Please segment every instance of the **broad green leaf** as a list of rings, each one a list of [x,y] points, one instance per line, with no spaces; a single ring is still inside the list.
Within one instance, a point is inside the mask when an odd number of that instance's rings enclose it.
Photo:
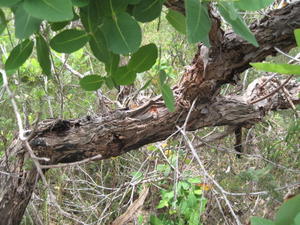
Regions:
[[[0,9],[0,36],[2,34],[6,27],[7,22],[5,16],[4,11],[3,13],[2,9]]]
[[[300,75],[300,65],[281,64],[267,63],[250,63],[250,65],[259,70],[265,71],[268,72],[272,72],[284,74],[296,75]]]
[[[71,22],[69,21],[65,21],[61,22],[58,22],[50,23],[51,29],[53,31],[57,31],[62,29]]]
[[[161,90],[164,101],[167,107],[170,112],[174,112],[175,110],[175,102],[172,90],[168,84],[164,84],[161,86]]]
[[[298,47],[300,47],[300,29],[295,29],[294,32],[295,37],[296,41]]]
[[[151,215],[150,218],[150,225],[164,225],[164,223],[157,217],[153,215]]]
[[[207,5],[206,3],[202,3],[198,0],[186,0],[185,2],[186,14],[186,21],[187,31],[188,41],[191,43],[204,42],[205,45],[209,46],[208,39],[208,35],[211,28],[211,23],[207,10]]]
[[[264,8],[268,6],[274,2],[274,0],[238,0],[236,1],[232,1],[234,2],[234,6],[239,9],[247,11],[255,11]]]
[[[33,49],[34,42],[30,40],[26,39],[15,47],[14,48],[10,53],[9,57],[8,58],[5,63],[5,69],[8,74],[10,74],[12,73],[22,65],[28,58],[31,54]]]
[[[89,4],[89,0],[72,0],[72,4],[79,7],[83,7],[88,5]]]
[[[118,68],[112,73],[112,78],[117,85],[128,85],[133,84],[136,78],[136,73],[134,71],[130,70],[129,70],[127,66],[123,66]]]
[[[181,13],[178,12],[174,10],[169,9],[168,14],[167,12],[166,18],[171,25],[179,32],[183,34],[186,34],[186,20],[185,16]]]
[[[17,8],[17,9],[15,13],[15,33],[17,38],[21,39],[25,39],[27,38],[34,33],[39,30],[40,25],[42,21],[39,19],[33,17],[26,12],[23,7],[23,4]]]
[[[21,1],[22,0],[0,0],[0,7],[10,7]]]
[[[106,63],[110,63],[111,58],[113,54],[113,53],[109,51],[107,47],[105,38],[101,30],[99,29],[96,31],[91,33],[89,44],[93,54],[98,60],[103,62]]]
[[[81,79],[80,80],[80,84],[81,88],[82,88],[87,91],[95,91],[100,88],[103,83],[104,83],[105,80],[106,79],[98,75],[89,75],[87,76],[86,76]]]
[[[25,0],[24,3],[24,7],[27,12],[34,17],[41,19],[44,19],[50,22],[56,22],[70,20],[74,17],[73,16],[72,4],[71,0]]]
[[[275,225],[283,225],[292,224],[296,216],[300,211],[300,194],[288,200],[280,206],[275,218]]]
[[[102,13],[101,15],[102,2],[92,0],[94,1],[90,1],[88,6],[80,9],[80,18],[83,25],[87,31],[95,33],[99,28],[97,27],[102,23],[103,17]]]
[[[101,2],[101,6],[100,11],[99,11],[102,16],[107,16],[112,17],[116,14],[121,13],[119,12],[124,12],[128,4],[128,0],[102,0]]]
[[[137,4],[142,0],[128,0],[128,4],[132,4],[133,5]]]
[[[294,219],[294,221],[295,225],[300,225],[300,212],[299,212]],[[0,82],[1,84],[1,80]]]
[[[235,33],[239,35],[252,44],[257,47],[259,46],[257,42],[255,37],[249,29],[243,20],[238,14],[238,13],[234,7],[233,8],[233,3],[229,2],[218,2],[218,8],[221,15],[232,27]]]
[[[160,86],[161,86],[165,83],[167,76],[166,72],[164,70],[160,70],[159,73],[159,78]]]
[[[85,31],[73,29],[69,29],[71,30],[65,30],[55,36],[51,39],[50,44],[51,48],[58,52],[65,53],[71,53],[78,50],[84,46],[89,40],[89,36]]]
[[[118,67],[120,59],[120,56],[112,53],[109,54],[111,54],[108,62],[105,63],[105,68],[106,72],[110,75],[112,75],[113,71],[114,73]]]
[[[140,22],[149,22],[160,16],[160,14],[162,10],[163,0],[141,0],[139,4],[135,5],[133,9],[133,15],[137,21],[138,20]]]
[[[105,83],[107,87],[111,90],[112,89],[116,86],[114,82],[111,77],[110,75],[109,77],[105,77]]]
[[[123,13],[118,14],[113,18],[104,18],[103,24],[102,31],[105,37],[108,48],[114,53],[119,54],[126,54],[134,52],[139,48],[141,41],[141,31],[140,27],[136,21],[127,13],[123,12]]]
[[[158,50],[155,44],[152,43],[141,47],[138,51],[133,54],[128,64],[128,68],[139,73],[143,72],[150,69],[155,63],[158,56]]]
[[[43,73],[47,75],[47,76],[51,76],[51,63],[49,54],[50,54],[49,46],[48,45],[42,36],[37,36],[36,39],[36,44],[38,63],[39,61],[40,66],[42,69]]]
[[[258,217],[252,217],[251,220],[251,225],[275,225],[273,221]]]

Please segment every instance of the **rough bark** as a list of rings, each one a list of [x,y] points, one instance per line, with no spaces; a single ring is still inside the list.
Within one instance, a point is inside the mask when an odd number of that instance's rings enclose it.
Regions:
[[[132,110],[117,110],[108,114],[93,117],[87,116],[83,118],[64,120],[51,119],[40,122],[37,127],[30,134],[30,145],[36,156],[49,158],[50,160],[47,164],[56,165],[60,163],[70,163],[96,156],[101,160],[120,155],[149,143],[163,140],[176,131],[176,126],[183,126],[192,103],[196,101],[185,129],[192,131],[203,127],[227,125],[233,126],[254,124],[261,120],[267,111],[282,108],[290,108],[291,102],[295,104],[299,103],[299,83],[292,80],[285,86],[290,95],[288,99],[278,92],[274,94],[268,99],[252,104],[253,100],[266,95],[272,89],[266,89],[263,78],[255,81],[255,85],[250,85],[248,91],[242,96],[220,96],[217,91],[224,83],[234,83],[240,73],[249,68],[249,62],[264,60],[267,55],[276,55],[275,46],[286,52],[295,46],[293,30],[300,27],[300,1],[283,9],[274,11],[260,21],[252,25],[251,28],[260,44],[259,48],[251,45],[232,32],[223,33],[219,26],[217,17],[211,17],[215,25],[210,34],[211,40],[216,39],[209,50],[200,45],[197,53],[191,65],[187,70],[178,86],[174,87],[174,91],[176,98],[176,112],[169,112],[164,105],[161,97],[157,97],[136,109]],[[28,154],[23,142],[16,137],[8,149],[8,158],[3,158],[0,162],[0,182],[0,224],[10,225],[19,224],[29,201],[38,179],[38,175],[35,168],[26,170],[25,165]],[[208,57],[205,61],[203,55],[206,50]],[[41,160],[41,164],[46,165]]]

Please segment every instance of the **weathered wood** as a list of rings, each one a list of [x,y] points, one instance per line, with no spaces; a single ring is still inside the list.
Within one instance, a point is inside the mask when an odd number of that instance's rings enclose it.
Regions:
[[[154,98],[144,105],[134,110],[117,110],[109,114],[93,117],[87,116],[83,118],[67,120],[56,120],[52,119],[41,121],[31,135],[30,144],[35,154],[40,157],[46,157],[51,160],[46,164],[54,164],[76,162],[88,158],[99,155],[104,159],[120,155],[149,143],[163,140],[176,131],[176,127],[184,124],[192,103],[196,98],[196,104],[189,118],[186,129],[190,131],[210,126],[254,124],[262,119],[269,110],[280,108],[289,108],[290,104],[284,96],[277,93],[266,101],[250,104],[251,100],[264,96],[265,92],[261,92],[255,85],[248,87],[254,89],[241,96],[218,96],[218,88],[225,83],[234,83],[238,75],[249,67],[249,61],[263,61],[266,56],[276,54],[274,46],[286,51],[296,46],[292,30],[300,27],[300,1],[283,9],[274,11],[268,16],[251,26],[260,44],[259,48],[254,47],[232,32],[228,32],[218,39],[208,53],[208,61],[203,60],[203,51],[208,51],[201,45],[191,65],[187,70],[178,86],[173,88],[176,98],[176,111],[172,113],[167,110],[162,101],[161,97]],[[8,149],[8,159],[4,157],[0,162],[0,186],[0,224],[11,225],[19,224],[35,187],[38,176],[36,169],[27,170],[24,166],[28,154],[23,142],[16,138]],[[286,87],[291,99],[295,104],[299,103],[299,83],[291,80]],[[220,34],[219,26],[211,32]],[[256,80],[257,84],[261,84],[262,80]]]

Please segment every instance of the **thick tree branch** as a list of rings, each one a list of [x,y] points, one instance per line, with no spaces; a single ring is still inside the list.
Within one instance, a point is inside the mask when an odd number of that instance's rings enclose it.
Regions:
[[[177,103],[175,112],[169,112],[164,105],[161,97],[154,98],[144,105],[134,110],[118,110],[111,113],[94,117],[87,116],[83,118],[67,120],[57,120],[51,119],[40,122],[37,127],[30,135],[29,143],[36,156],[49,158],[50,162],[39,162],[43,164],[53,164],[77,162],[92,157],[99,159],[104,159],[119,155],[147,144],[165,139],[177,130],[176,126],[183,126],[191,104],[196,98],[196,105],[190,116],[186,129],[191,130],[212,126],[231,125],[229,126],[252,124],[259,122],[267,111],[272,109],[292,107],[290,103],[279,91],[269,98],[252,105],[250,101],[265,95],[264,88],[259,89],[260,80],[256,81],[258,85],[250,86],[253,90],[248,90],[244,96],[218,96],[218,88],[225,83],[232,83],[240,73],[249,68],[249,61],[263,61],[266,56],[276,54],[275,46],[285,51],[295,46],[293,30],[300,27],[300,1],[285,8],[272,12],[259,22],[255,23],[251,27],[260,45],[259,49],[251,45],[232,32],[225,33],[220,42],[216,42],[208,52],[208,61],[203,60],[203,51],[207,51],[204,46],[200,46],[191,66],[187,70],[178,86],[174,88]],[[3,158],[0,162],[0,221],[8,225],[19,224],[35,186],[38,176],[36,169],[26,170],[24,166],[28,157],[28,153],[23,142],[16,137],[8,149],[8,158]],[[289,94],[289,100],[295,104],[299,103],[299,83],[292,80],[284,87]],[[210,35],[220,31],[216,28]],[[175,0],[171,2],[183,2]]]

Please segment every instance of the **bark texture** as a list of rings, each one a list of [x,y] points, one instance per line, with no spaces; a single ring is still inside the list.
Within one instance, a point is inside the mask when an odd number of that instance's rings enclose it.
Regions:
[[[36,156],[49,158],[50,160],[47,164],[54,165],[79,161],[96,156],[101,160],[120,155],[149,143],[163,140],[176,131],[176,127],[184,124],[192,104],[195,100],[194,107],[188,120],[186,129],[190,131],[205,127],[226,125],[235,126],[248,126],[261,120],[266,113],[270,110],[290,108],[294,104],[298,104],[300,85],[292,79],[284,86],[290,97],[287,97],[279,91],[272,93],[272,87],[280,86],[280,80],[272,80],[273,86],[264,85],[267,78],[261,78],[255,81],[242,96],[220,96],[218,90],[223,84],[236,82],[240,73],[250,67],[249,62],[263,61],[267,55],[276,55],[275,46],[286,52],[295,46],[293,30],[300,27],[300,1],[282,9],[274,11],[261,20],[250,26],[261,46],[258,48],[248,43],[231,31],[225,33],[220,29],[218,17],[212,15],[213,25],[210,35],[213,46],[209,49],[200,45],[192,63],[187,69],[179,84],[173,89],[176,99],[176,112],[169,112],[164,105],[161,97],[157,97],[136,109],[132,110],[117,110],[113,112],[95,117],[87,116],[83,118],[64,120],[51,119],[40,122],[35,130],[29,133],[30,137],[29,143]],[[36,169],[26,169],[24,165],[29,157],[24,143],[16,137],[6,152],[9,157],[4,157],[0,162],[0,186],[0,224],[11,225],[19,224],[35,187],[38,177]],[[169,7],[182,7],[182,1],[168,1]],[[268,94],[272,94],[267,98],[252,104],[253,100],[261,98]],[[40,164],[47,165],[42,160]],[[204,58],[204,54],[209,57]]]

